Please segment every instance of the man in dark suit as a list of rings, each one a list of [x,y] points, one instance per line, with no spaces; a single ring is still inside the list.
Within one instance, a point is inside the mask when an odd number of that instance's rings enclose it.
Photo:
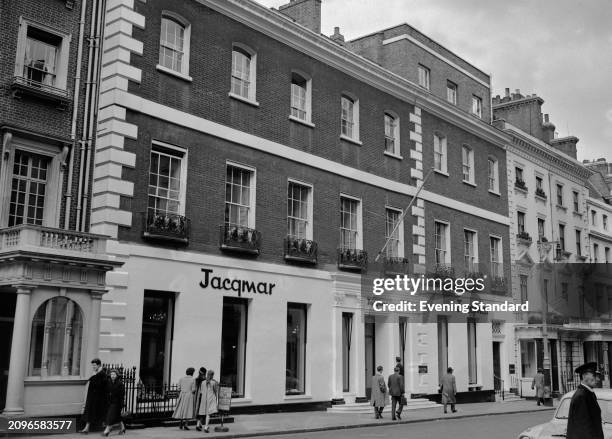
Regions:
[[[579,367],[574,371],[581,376],[581,382],[572,397],[569,410],[566,439],[604,439],[602,424],[601,411],[595,394],[593,388],[596,382],[595,374],[598,363],[590,362]]]
[[[401,398],[405,393],[404,381],[404,377],[400,374],[400,370],[398,366],[395,366],[394,370],[394,374],[390,375],[388,379],[388,389],[392,399],[391,414],[392,412],[392,420],[399,419],[401,420],[402,404]],[[399,407],[396,412],[396,406],[399,405]]]

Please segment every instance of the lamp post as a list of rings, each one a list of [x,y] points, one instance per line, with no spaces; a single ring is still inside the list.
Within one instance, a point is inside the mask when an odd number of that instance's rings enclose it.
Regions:
[[[552,381],[550,360],[549,351],[548,328],[548,288],[546,288],[543,269],[543,264],[551,249],[556,247],[559,241],[543,241],[539,240],[537,243],[537,247],[539,255],[540,284],[543,296],[542,311],[542,326],[543,348],[543,370],[545,378],[545,395],[546,393],[546,383],[548,383],[548,393],[550,393]]]

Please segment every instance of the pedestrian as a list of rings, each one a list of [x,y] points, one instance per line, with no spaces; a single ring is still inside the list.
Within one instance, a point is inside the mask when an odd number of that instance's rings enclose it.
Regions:
[[[393,374],[389,376],[388,381],[388,391],[391,396],[391,406],[392,420],[398,419],[401,420],[402,404],[402,399],[405,394],[405,384],[404,377],[400,374],[400,370],[399,366],[395,366]],[[396,411],[396,406],[398,407]]]
[[[383,370],[383,366],[378,365],[376,374],[372,377],[371,386],[371,403],[374,408],[375,418],[378,419],[382,419],[382,413],[384,408],[386,404],[387,394],[387,388],[384,377],[382,374]]]
[[[195,380],[196,391],[194,399],[194,414],[196,417],[197,422],[196,423],[196,430],[201,432],[202,428],[201,416],[200,418],[199,414],[199,410],[201,402],[201,386],[202,382],[206,379],[206,375],[207,371],[205,367],[200,367],[198,374]]]
[[[537,407],[544,403],[544,392],[545,378],[543,373],[543,369],[538,368],[536,374],[533,379],[531,389],[536,389],[536,393]]]
[[[597,363],[591,362],[582,365],[575,369],[575,373],[580,375],[581,382],[575,391],[571,399],[568,416],[566,435],[566,439],[603,439],[604,437],[602,426],[601,410],[596,397],[593,387],[596,382],[596,373]]]
[[[85,423],[84,428],[78,432],[86,435],[90,430],[95,431],[101,429],[106,413],[107,406],[106,387],[108,378],[102,366],[99,358],[94,358],[91,362],[91,366],[94,374],[89,378],[86,385],[85,394],[86,394],[84,403],[82,407],[82,418]]]
[[[214,378],[214,371],[209,369],[206,374],[206,380],[201,383],[201,401],[199,411],[199,415],[205,417],[205,423],[204,430],[207,434],[209,430],[210,415],[217,413],[218,385],[217,381]]]
[[[396,356],[396,367],[400,368],[399,369],[399,375],[404,376],[404,367],[399,356]]]
[[[186,375],[179,380],[179,387],[180,391],[172,418],[179,419],[179,429],[189,430],[187,425],[188,421],[194,417],[194,397],[196,390],[195,380],[193,376],[195,370],[192,366],[186,369]]]
[[[452,367],[448,367],[447,372],[440,381],[440,385],[442,398],[442,402],[445,415],[447,412],[447,404],[450,404],[452,413],[454,413],[458,410],[455,409],[457,388],[456,390],[456,381],[454,376]]]
[[[111,369],[107,383],[107,388],[108,408],[106,418],[106,426],[103,435],[107,437],[115,425],[119,425],[120,429],[119,434],[125,434],[126,429],[122,417],[122,409],[124,405],[125,388],[120,378],[117,369]]]

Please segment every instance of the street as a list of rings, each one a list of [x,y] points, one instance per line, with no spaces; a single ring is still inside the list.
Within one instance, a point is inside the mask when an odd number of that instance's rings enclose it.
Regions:
[[[440,439],[448,437],[455,439],[516,439],[519,433],[528,427],[546,422],[552,418],[552,411],[526,413],[486,416],[479,418],[469,418],[384,426],[353,429],[336,430],[313,433],[296,434],[279,436],[262,436],[267,438],[286,439],[325,439],[329,438],[340,439],[376,438],[395,439],[418,439],[422,438],[433,439]]]

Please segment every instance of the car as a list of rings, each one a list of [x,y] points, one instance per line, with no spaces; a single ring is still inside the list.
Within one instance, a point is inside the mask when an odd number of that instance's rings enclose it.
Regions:
[[[563,395],[551,421],[528,428],[518,435],[518,439],[555,439],[565,437],[570,404],[574,390]],[[594,389],[601,411],[604,435],[605,439],[612,439],[612,389],[601,389]]]

